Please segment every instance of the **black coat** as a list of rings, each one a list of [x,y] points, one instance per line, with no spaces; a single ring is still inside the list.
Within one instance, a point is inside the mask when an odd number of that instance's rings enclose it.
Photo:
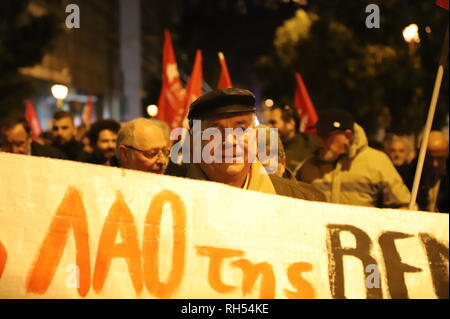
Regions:
[[[57,142],[53,143],[53,145],[52,146],[58,149],[66,155],[67,159],[75,161],[83,162],[87,162],[90,155],[86,152],[84,150],[84,145],[80,142],[79,142],[74,139],[73,138],[70,142],[63,144],[61,144]]]
[[[34,141],[31,144],[31,154],[32,156],[36,156],[54,158],[63,159],[67,159],[67,156],[62,152],[56,148],[53,147],[48,145],[42,145]]]

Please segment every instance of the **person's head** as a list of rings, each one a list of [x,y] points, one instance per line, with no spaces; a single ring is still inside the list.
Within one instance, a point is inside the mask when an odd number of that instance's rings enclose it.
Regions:
[[[71,141],[75,136],[77,131],[74,123],[74,119],[73,115],[69,112],[63,111],[58,111],[54,113],[53,120],[53,133],[55,137],[57,143],[61,144],[65,144]]]
[[[400,166],[408,162],[409,159],[410,149],[408,141],[404,138],[397,136],[393,136],[386,144],[385,149],[392,161],[395,166]]]
[[[170,139],[170,128],[167,122],[161,120],[153,119],[148,119],[150,122],[161,128],[167,141],[168,145],[171,145],[172,141]]]
[[[276,104],[268,110],[266,114],[267,116],[266,121],[268,126],[278,129],[280,136],[283,141],[286,141],[295,136],[296,133],[299,132],[300,122],[298,111],[294,108],[287,104],[283,104],[279,105]]]
[[[324,111],[319,115],[319,120],[316,126],[317,128],[317,144],[319,153],[319,157],[322,161],[329,162],[334,162],[342,155],[348,153],[354,136],[354,120],[352,115],[344,110],[334,109],[330,110]]]
[[[30,146],[32,141],[30,132],[30,128],[24,117],[12,117],[6,119],[3,123],[1,132],[2,138],[2,150],[8,152],[18,154],[30,154]]]
[[[83,151],[90,154],[93,153],[94,149],[93,148],[90,140],[89,135],[90,132],[88,130],[81,138],[81,140],[80,140],[83,145]]]
[[[209,155],[212,160],[209,164],[203,157],[200,166],[204,172],[211,180],[232,185],[239,182],[248,175],[251,165],[248,159],[248,134],[241,135],[242,139],[239,142],[236,134],[232,134],[230,129],[238,129],[242,132],[249,128],[254,128],[255,110],[255,96],[250,91],[236,88],[229,88],[227,89],[216,89],[205,94],[200,97],[191,104],[188,118],[192,129],[194,120],[201,120],[201,131],[203,132],[209,128],[214,128],[221,132],[221,139],[201,140],[201,147],[202,151],[207,144],[212,143],[218,147],[211,147]],[[215,149],[221,149],[221,156],[215,155]],[[198,142],[194,135],[194,143]]]
[[[148,119],[143,118],[139,118],[123,124],[117,136],[116,151],[116,155],[119,160],[121,167],[142,171],[163,174],[168,164],[170,150],[168,147],[167,141],[162,128]]]
[[[449,144],[447,139],[444,134],[440,131],[431,131],[429,137],[426,159],[425,160],[425,169],[430,171],[435,174],[439,175],[444,173],[446,169],[446,161],[448,156],[449,150]]]
[[[269,173],[272,173],[277,176],[282,177],[286,169],[286,157],[284,147],[281,140],[279,135],[275,144],[272,140],[273,136],[271,136],[269,127],[264,125],[259,125],[257,128],[258,135],[260,134],[261,130],[265,130],[265,153],[266,157],[263,161],[260,156],[260,152],[258,150],[258,158],[263,166],[267,169]],[[272,166],[275,162],[277,165],[275,172]],[[273,150],[277,147],[276,151]],[[274,159],[274,155],[276,158]]]
[[[114,120],[110,119],[96,121],[92,126],[89,132],[89,139],[92,147],[97,149],[101,151],[107,160],[113,157],[115,152],[116,146],[117,135],[120,128],[120,123]]]
[[[43,131],[39,136],[37,140],[37,142],[43,145],[52,145],[54,141],[54,136],[52,132],[50,131]]]

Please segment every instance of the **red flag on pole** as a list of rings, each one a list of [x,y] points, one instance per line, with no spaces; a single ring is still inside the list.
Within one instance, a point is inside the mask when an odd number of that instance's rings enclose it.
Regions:
[[[222,52],[219,52],[218,54],[221,67],[221,71],[217,88],[230,88],[232,87],[232,83],[230,77],[225,59],[225,58]]]
[[[164,30],[163,60],[162,71],[162,86],[158,103],[158,113],[156,118],[167,122],[171,128],[180,127],[183,119],[185,96],[185,91],[181,83],[173,47],[169,30]]]
[[[436,5],[437,5],[447,10],[449,10],[449,0],[436,0]]]
[[[318,116],[316,112],[313,104],[307,91],[301,76],[299,73],[296,73],[296,77],[297,87],[295,92],[295,96],[294,103],[299,111],[301,118],[301,129],[300,127],[301,132],[305,132],[312,133],[315,131],[312,127],[316,124],[318,120]]]
[[[88,130],[89,129],[92,122],[93,113],[93,109],[92,94],[90,93],[88,93],[88,98],[87,102],[84,107],[82,114],[82,122],[85,126]]]
[[[26,106],[25,117],[31,130],[31,136],[33,140],[36,140],[42,132],[42,130],[39,119],[35,111],[35,109],[31,100],[27,100],[26,102]]]
[[[197,50],[193,69],[191,75],[187,84],[185,104],[183,118],[186,116],[189,109],[190,104],[202,95],[202,85],[203,81],[202,64],[202,54],[201,50]]]

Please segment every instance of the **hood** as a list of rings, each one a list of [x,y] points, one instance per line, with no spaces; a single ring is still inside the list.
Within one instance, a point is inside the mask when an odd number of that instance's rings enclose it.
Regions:
[[[349,154],[348,156],[351,158],[355,157],[360,151],[366,147],[368,147],[368,140],[366,134],[364,130],[361,126],[356,123],[354,123],[354,137],[350,147]]]

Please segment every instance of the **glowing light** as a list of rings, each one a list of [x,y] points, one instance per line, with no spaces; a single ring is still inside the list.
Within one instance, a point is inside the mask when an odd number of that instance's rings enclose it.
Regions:
[[[153,105],[148,105],[147,108],[147,112],[150,117],[155,117],[158,113],[158,109],[157,105],[151,104]]]
[[[274,104],[273,100],[271,99],[266,99],[264,103],[266,107],[272,107]]]
[[[404,28],[403,31],[403,36],[406,42],[410,43],[414,42],[416,43],[420,43],[420,40],[418,32],[418,28],[417,24],[410,24],[410,25]]]
[[[64,85],[62,85],[56,84],[58,85],[53,85],[51,88],[52,95],[58,100],[62,100],[66,98],[68,93],[68,87]]]
[[[432,32],[430,31],[432,31],[430,26],[426,26],[425,28],[425,32],[429,34]]]

